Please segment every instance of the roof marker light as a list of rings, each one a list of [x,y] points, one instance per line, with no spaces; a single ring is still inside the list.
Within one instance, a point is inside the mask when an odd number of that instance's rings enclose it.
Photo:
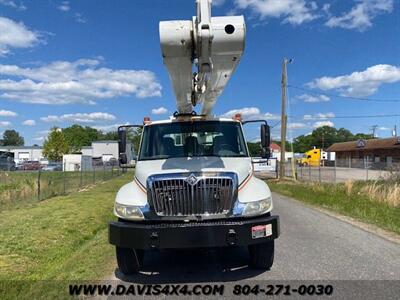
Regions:
[[[240,113],[238,113],[234,115],[233,120],[240,121],[242,121],[242,117]]]
[[[150,117],[144,117],[143,122],[143,124],[150,124],[151,122]]]

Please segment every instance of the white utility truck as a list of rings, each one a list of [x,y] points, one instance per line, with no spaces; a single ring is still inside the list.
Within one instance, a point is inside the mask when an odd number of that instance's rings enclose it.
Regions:
[[[128,125],[119,127],[119,159],[121,167],[136,167],[134,179],[119,190],[115,200],[114,214],[118,217],[118,221],[109,222],[109,242],[115,246],[118,265],[121,272],[127,274],[137,273],[142,267],[145,251],[151,249],[241,246],[249,247],[250,265],[256,268],[268,269],[273,265],[274,251],[274,241],[279,235],[279,217],[270,214],[273,207],[270,189],[265,182],[253,176],[253,167],[243,132],[242,125],[260,121],[261,145],[260,154],[262,158],[269,158],[270,130],[266,120],[242,120],[238,114],[231,119],[215,117],[212,113],[213,106],[229,80],[243,53],[245,41],[245,25],[243,16],[211,17],[211,0],[197,0],[197,15],[191,21],[172,21],[160,22],[160,38],[163,60],[168,70],[176,98],[177,110],[169,120],[151,122],[147,117],[141,125]],[[129,140],[129,129],[141,127],[142,135],[137,155],[133,160]],[[201,114],[196,114],[193,108],[198,104],[202,105]]]

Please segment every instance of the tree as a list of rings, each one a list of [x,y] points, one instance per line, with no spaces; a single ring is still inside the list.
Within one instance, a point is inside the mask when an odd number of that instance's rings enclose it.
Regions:
[[[354,140],[358,140],[362,139],[366,140],[368,139],[372,139],[374,138],[372,134],[370,134],[358,133],[354,135]]]
[[[20,136],[18,132],[14,130],[5,130],[5,132],[3,134],[3,140],[2,142],[3,146],[20,146],[24,145],[24,138],[21,136]]]
[[[118,132],[116,131],[109,131],[111,132],[101,133],[101,138],[105,140],[115,140],[117,141],[119,139],[118,134]]]
[[[341,129],[338,129],[336,134],[337,138],[336,137],[336,142],[344,142],[354,140],[354,135],[348,130],[344,128],[339,128]]]
[[[372,138],[372,135],[366,134],[358,133],[354,135],[348,130],[344,128],[337,129],[333,127],[325,126],[315,129],[310,135],[301,135],[295,138],[293,142],[294,144],[294,152],[298,152],[303,153],[313,148],[313,147],[326,149],[335,143],[341,142],[354,141],[360,139],[368,139]]]
[[[52,161],[61,161],[62,159],[63,154],[67,154],[69,150],[69,146],[63,133],[61,129],[54,127],[49,134],[44,143],[43,148],[43,155]]]
[[[308,135],[301,135],[293,139],[293,146],[294,152],[301,153],[303,153],[313,148],[314,138],[311,134]]]
[[[70,148],[69,151],[72,153],[80,152],[83,146],[90,146],[92,142],[98,140],[102,138],[102,133],[96,129],[91,127],[86,126],[84,127],[80,125],[75,124],[71,126],[63,129],[62,131],[64,135],[66,141]]]
[[[326,126],[316,128],[311,134],[312,138],[313,144],[316,148],[326,148],[330,146],[336,142],[337,140],[337,131],[334,127]]]
[[[257,157],[261,156],[261,143],[259,142],[251,143],[253,142],[248,142],[247,145],[248,145],[249,153],[251,157]]]

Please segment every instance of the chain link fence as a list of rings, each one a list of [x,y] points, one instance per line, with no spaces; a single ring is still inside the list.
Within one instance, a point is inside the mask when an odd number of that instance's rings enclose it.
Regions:
[[[299,180],[310,181],[336,183],[345,182],[349,180],[355,181],[380,180],[396,177],[400,177],[400,163],[372,162],[361,159],[352,159],[349,165],[349,160],[341,160],[333,161],[327,165],[313,166],[301,166],[296,164],[288,163],[285,164],[285,173],[286,177],[295,178]]]
[[[116,166],[110,166],[104,165],[102,166],[92,166],[86,170],[82,169],[77,171],[48,171],[44,170],[24,171],[0,171],[0,211],[21,204],[34,201],[40,201],[52,197],[60,195],[64,195],[84,189],[97,183],[109,180],[122,174],[125,171]]]

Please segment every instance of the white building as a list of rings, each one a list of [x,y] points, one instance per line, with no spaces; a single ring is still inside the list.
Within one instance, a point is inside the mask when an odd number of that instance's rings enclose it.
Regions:
[[[285,152],[285,160],[286,162],[292,160],[294,156],[294,153],[292,152]],[[280,151],[278,152],[272,152],[272,158],[276,158],[279,162],[281,158],[281,153]]]
[[[118,141],[110,140],[106,140],[102,141],[96,141],[92,142],[92,157],[97,158],[102,158],[102,162],[106,162],[113,158],[117,160],[119,155],[118,150]]]
[[[1,148],[0,146],[0,151],[5,151],[14,153],[14,160],[16,164],[20,163],[24,161],[39,161],[44,158],[42,152],[43,148],[38,146],[2,146]]]
[[[64,155],[63,156],[63,171],[82,171],[80,170],[87,171],[92,170],[92,157],[79,154],[66,154]]]
[[[83,146],[81,149],[81,154],[84,155],[89,156],[93,156],[93,151],[92,146]]]

